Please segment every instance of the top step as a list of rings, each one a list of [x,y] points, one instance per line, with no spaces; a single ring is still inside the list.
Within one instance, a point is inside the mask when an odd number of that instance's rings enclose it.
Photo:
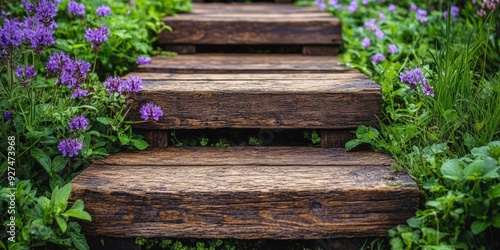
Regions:
[[[194,4],[192,13],[164,18],[163,21],[172,28],[173,32],[166,30],[159,35],[159,44],[178,45],[338,45],[342,43],[341,30],[341,22],[327,13],[321,12],[315,7],[300,7],[289,5],[259,3],[255,4],[226,4],[214,3],[212,4]]]

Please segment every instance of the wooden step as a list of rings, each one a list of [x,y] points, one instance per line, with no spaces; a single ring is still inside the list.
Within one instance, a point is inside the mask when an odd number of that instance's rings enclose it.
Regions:
[[[135,128],[146,129],[195,129],[218,128],[321,129],[338,129],[355,128],[360,125],[374,125],[381,106],[381,90],[379,85],[360,73],[335,64],[336,59],[318,60],[313,64],[309,57],[298,55],[278,55],[248,56],[229,55],[197,56],[187,55],[168,59],[154,58],[152,64],[139,68],[144,71],[154,70],[159,73],[140,72],[130,73],[143,78],[143,88],[139,94],[130,97],[129,101],[132,105],[129,120],[141,121],[139,109],[143,103],[151,101],[162,107],[165,114],[159,121],[137,124]],[[202,72],[207,74],[184,74],[168,73],[179,71],[183,73]],[[221,74],[234,72],[243,72],[238,74]]]
[[[165,45],[176,45],[172,47],[165,47],[183,53],[196,53],[195,45],[305,45],[303,54],[312,53],[336,53],[336,47],[342,43],[341,30],[341,24],[339,20],[333,17],[328,13],[322,12],[313,7],[299,7],[291,5],[262,3],[248,4],[233,4],[214,3],[210,4],[193,4],[193,12],[164,18],[164,22],[173,29],[173,32],[166,30],[159,35],[159,43]]]
[[[84,199],[85,208],[92,216],[92,223],[82,224],[86,234],[124,238],[129,237],[231,238],[246,239],[307,239],[382,236],[386,236],[388,229],[401,223],[413,215],[418,204],[419,189],[410,177],[401,173],[394,173],[390,166],[392,160],[384,154],[369,152],[356,152],[348,153],[340,149],[326,149],[307,147],[267,147],[191,148],[187,147],[150,150],[136,153],[119,153],[97,162],[85,170],[72,181],[73,189],[71,200]]]

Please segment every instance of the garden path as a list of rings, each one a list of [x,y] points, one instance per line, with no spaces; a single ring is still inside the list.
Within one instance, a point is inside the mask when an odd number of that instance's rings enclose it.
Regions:
[[[410,177],[403,173],[396,173],[391,169],[392,160],[386,155],[369,151],[347,152],[341,148],[353,136],[349,132],[361,125],[374,125],[381,106],[381,87],[359,72],[340,65],[336,54],[342,42],[340,21],[314,8],[294,6],[290,4],[194,4],[193,13],[164,18],[164,22],[174,29],[160,34],[159,43],[167,49],[176,51],[181,55],[171,58],[156,56],[150,65],[142,65],[130,75],[142,76],[144,82],[142,91],[128,100],[132,105],[130,119],[139,121],[138,110],[141,104],[151,101],[162,107],[165,113],[161,120],[137,124],[136,129],[144,135],[153,147],[145,151],[119,153],[93,164],[72,181],[73,188],[72,199],[84,199],[86,210],[92,215],[92,222],[84,225],[86,234],[117,237],[177,237],[259,239],[307,239],[385,236],[391,227],[403,223],[413,215],[418,204],[419,189]],[[171,147],[169,130],[176,129],[198,130],[223,128],[276,130],[287,129],[316,129],[322,139],[320,147],[296,147],[286,146],[264,147],[239,146],[231,147]]]

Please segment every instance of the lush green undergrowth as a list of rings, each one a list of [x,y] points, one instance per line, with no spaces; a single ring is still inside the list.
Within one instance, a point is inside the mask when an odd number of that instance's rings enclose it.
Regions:
[[[500,34],[499,1],[461,1],[456,3],[445,1],[332,1],[326,2],[319,0],[315,4],[341,18],[343,23],[344,51],[342,58],[347,65],[359,69],[381,84],[383,95],[383,114],[380,118],[380,125],[375,128],[362,126],[356,131],[357,139],[351,141],[345,146],[350,150],[361,144],[368,143],[375,149],[387,152],[396,159],[395,169],[404,169],[416,180],[422,191],[422,205],[414,217],[408,220],[408,224],[399,226],[389,232],[392,249],[494,249],[499,247],[499,242],[494,236],[500,226],[500,141]]]
[[[178,11],[190,10],[191,2],[183,0],[146,0],[124,1],[98,0],[69,1],[43,0],[1,1],[0,40],[0,133],[2,137],[0,144],[0,207],[2,224],[0,249],[32,249],[37,247],[55,249],[89,249],[85,237],[80,231],[78,220],[91,220],[81,200],[69,203],[71,188],[69,181],[93,161],[121,149],[144,149],[149,145],[131,131],[131,123],[125,120],[129,107],[125,101],[125,96],[135,94],[140,90],[142,80],[134,75],[124,79],[120,77],[138,64],[150,63],[149,55],[156,53],[152,46],[159,32],[168,28],[160,22],[160,18]],[[145,123],[163,115],[162,110],[152,103],[145,103],[140,111]]]

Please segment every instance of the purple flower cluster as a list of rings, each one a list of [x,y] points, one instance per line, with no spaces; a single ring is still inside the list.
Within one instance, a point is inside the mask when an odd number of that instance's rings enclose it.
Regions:
[[[49,46],[55,43],[54,36],[54,30],[57,26],[54,20],[57,12],[56,2],[53,0],[40,0],[35,3],[27,1],[22,1],[23,5],[28,13],[36,12],[32,17],[27,18],[22,22],[17,19],[8,19],[5,14],[3,27],[0,27],[0,43],[1,49],[0,54],[6,57],[8,48],[12,46],[17,47],[21,45],[24,41],[28,40],[35,53],[39,54],[45,46]]]
[[[388,53],[393,54],[397,53],[398,51],[398,49],[396,45],[394,44],[389,44],[388,47]]]
[[[327,6],[327,3],[326,5],[325,0],[315,0],[315,5],[319,7],[319,9],[323,11],[326,10]]]
[[[71,99],[75,99],[81,97],[86,97],[88,96],[88,92],[87,90],[83,90],[79,88],[76,88],[72,94]]]
[[[371,59],[372,63],[377,64],[385,60],[385,56],[379,53],[375,54],[371,57]]]
[[[70,119],[70,121],[68,124],[70,131],[71,132],[78,130],[83,130],[84,132],[89,124],[89,121],[86,119],[84,115],[79,115],[81,116],[76,116]]]
[[[69,138],[67,139],[61,140],[58,145],[58,148],[62,155],[72,157],[78,155],[78,151],[82,149],[83,147],[83,141],[80,141],[76,138]]]
[[[33,65],[29,66],[23,67],[17,67],[16,71],[15,73],[16,77],[24,80],[29,80],[35,77],[36,76],[36,72]]]
[[[371,18],[370,21],[364,23],[364,27],[371,31],[375,31],[377,29],[376,20],[377,19]]]
[[[93,29],[87,29],[85,33],[85,37],[87,41],[92,43],[91,48],[95,51],[99,50],[103,42],[108,40],[108,35],[110,34],[110,30],[105,26],[100,26],[99,28]]]
[[[78,90],[79,94],[74,93],[74,95],[83,96],[81,90],[80,91],[81,84],[85,81],[87,72],[89,72],[91,67],[90,63],[82,60],[75,60],[71,59],[68,55],[63,52],[59,53],[55,53],[49,57],[49,60],[46,66],[48,76],[57,76],[56,82],[65,85],[70,88]]]
[[[427,11],[422,9],[417,9],[416,12],[415,18],[421,22],[422,23],[426,23],[427,21]]]
[[[488,11],[493,12],[500,4],[500,0],[483,0],[482,5],[481,3],[481,8],[477,10],[477,14],[482,17],[484,17],[486,16]]]
[[[70,0],[68,4],[68,9],[67,7],[68,12],[74,16],[84,16],[85,14],[85,5],[82,3],[78,3],[72,0]]]
[[[139,65],[147,65],[151,63],[151,57],[147,57],[139,56],[137,59],[136,63]]]
[[[358,9],[358,4],[357,0],[352,0],[349,5],[347,9],[348,9],[349,13],[352,14]]]
[[[108,90],[109,95],[110,94],[117,93],[121,94],[128,93],[136,93],[140,91],[142,87],[142,79],[139,77],[135,76],[131,76],[125,80],[121,80],[120,77],[108,77],[104,83],[103,84]]]
[[[427,80],[423,72],[420,67],[415,68],[410,70],[406,69],[405,68],[405,72],[400,73],[400,81],[407,84],[414,86],[416,86],[420,85],[421,89],[425,95],[434,97],[434,93],[433,88],[430,84],[427,83]]]
[[[97,15],[102,16],[102,17],[109,16],[111,14],[111,10],[110,7],[106,6],[107,5],[103,5],[99,7],[98,7],[96,11]]]
[[[366,48],[370,46],[371,44],[371,40],[367,37],[366,37],[362,40],[361,44],[363,48]]]
[[[392,13],[394,13],[394,12],[396,9],[396,5],[392,4],[391,3],[388,7],[388,11]]]
[[[156,121],[158,121],[160,117],[162,117],[164,113],[163,114],[163,110],[160,107],[156,105],[151,102],[150,102],[143,105],[140,110],[141,116],[142,119],[146,121],[150,120],[151,118]]]
[[[460,9],[456,6],[451,6],[450,10],[451,16],[453,20],[457,19],[458,15],[459,15]],[[444,18],[447,19],[449,14],[448,15],[448,10],[447,10],[443,12]]]

